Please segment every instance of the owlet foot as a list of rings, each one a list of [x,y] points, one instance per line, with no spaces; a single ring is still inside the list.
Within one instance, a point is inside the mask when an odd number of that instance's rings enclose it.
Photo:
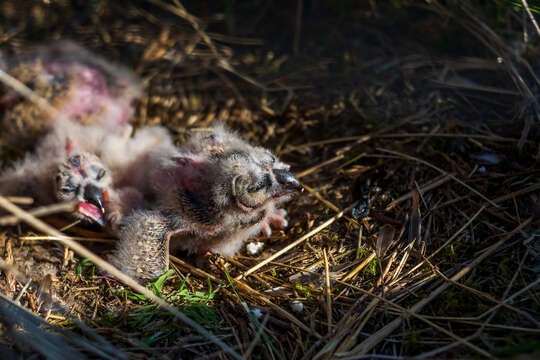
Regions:
[[[266,221],[263,225],[261,232],[267,236],[271,236],[272,232],[271,226],[278,229],[284,229],[288,226],[288,222],[286,218],[287,213],[285,209],[276,209],[267,217]]]

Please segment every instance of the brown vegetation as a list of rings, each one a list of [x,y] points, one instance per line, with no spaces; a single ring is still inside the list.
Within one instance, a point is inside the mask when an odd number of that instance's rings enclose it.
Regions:
[[[50,213],[65,210],[65,206],[41,209],[35,216],[48,215],[44,224],[29,215],[34,209],[27,198],[0,199],[0,206],[15,212],[16,218],[0,217],[1,289],[4,319],[21,327],[0,326],[1,342],[23,354],[37,351],[51,358],[61,345],[64,358],[77,357],[77,350],[92,358],[222,358],[307,359],[475,357],[538,356],[540,350],[538,266],[540,227],[539,41],[540,31],[533,21],[537,8],[525,9],[526,2],[439,1],[369,2],[250,2],[110,1],[5,1],[0,6],[0,46],[7,54],[50,39],[69,38],[135,70],[146,86],[134,120],[135,125],[164,124],[180,143],[189,128],[204,127],[220,119],[255,143],[270,147],[291,165],[307,190],[287,206],[290,228],[266,238],[263,253],[224,259],[213,255],[201,269],[180,253],[173,259],[172,270],[150,286],[146,295],[100,275],[79,248],[60,248],[56,241],[76,241],[100,256],[111,250],[112,238]],[[38,333],[46,325],[21,331],[24,315],[6,301],[8,297],[57,327]],[[21,155],[20,149],[2,146],[0,158],[6,165]],[[61,334],[44,345],[36,345],[35,338],[46,340],[45,333]],[[160,308],[151,301],[151,293],[173,306]],[[18,213],[12,203],[29,210]],[[184,323],[186,314],[193,324]],[[27,223],[13,226],[20,219]]]

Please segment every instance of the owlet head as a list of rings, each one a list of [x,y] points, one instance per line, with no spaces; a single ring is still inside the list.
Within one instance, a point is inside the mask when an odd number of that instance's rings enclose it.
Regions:
[[[62,201],[77,200],[77,214],[84,219],[104,225],[105,219],[105,213],[104,204],[107,200],[108,196],[108,189],[112,184],[112,179],[109,172],[95,155],[83,152],[79,154],[75,154],[66,159],[59,167],[56,177],[56,185],[55,192],[58,200]]]
[[[251,152],[234,151],[224,154],[220,161],[221,174],[224,178],[221,182],[221,187],[229,187],[229,201],[240,210],[244,212],[249,212],[259,209],[270,201],[279,202],[283,202],[289,200],[293,193],[301,188],[300,184],[293,174],[288,171],[288,165],[280,162],[267,150],[260,148],[253,148]]]

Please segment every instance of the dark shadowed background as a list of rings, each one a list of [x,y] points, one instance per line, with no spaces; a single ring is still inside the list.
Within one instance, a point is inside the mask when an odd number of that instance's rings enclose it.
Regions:
[[[539,30],[532,20],[540,18],[538,1],[508,1],[191,1],[5,0],[0,3],[0,48],[3,62],[29,47],[67,38],[133,70],[142,80],[145,88],[132,121],[136,126],[164,124],[180,143],[188,129],[208,126],[219,119],[256,144],[267,146],[290,164],[306,190],[288,206],[290,228],[259,240],[266,244],[262,254],[223,259],[214,255],[201,270],[181,254],[171,267],[175,270],[150,287],[247,359],[311,359],[504,357],[530,359],[540,355],[538,265],[540,229]],[[79,318],[110,343],[109,353],[132,358],[230,358],[222,350],[151,303],[147,298],[106,279],[94,278],[95,266],[46,241],[37,241],[31,226],[0,227],[0,255],[36,282],[31,288],[8,272],[0,274],[0,291],[55,326],[50,332],[71,331],[66,339],[84,338],[98,348],[100,343],[73,320]],[[35,351],[52,358],[50,351],[30,345],[40,328],[10,327],[22,314],[0,326],[0,342],[7,353],[30,357]],[[299,238],[305,240],[246,278],[231,280]],[[24,151],[0,139],[0,162],[5,167],[22,156]],[[65,231],[71,236],[112,240],[105,234],[77,225]],[[107,254],[112,245],[82,242],[98,254]],[[91,358],[103,356],[72,340],[71,345]],[[45,218],[58,229],[70,223],[64,217]]]

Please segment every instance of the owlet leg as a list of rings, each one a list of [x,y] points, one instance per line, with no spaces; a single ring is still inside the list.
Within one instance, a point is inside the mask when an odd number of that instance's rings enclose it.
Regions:
[[[138,279],[149,280],[157,278],[167,270],[169,265],[169,234],[171,231],[167,218],[157,211],[139,211],[128,217],[123,221],[119,231],[119,242],[110,262],[126,274]]]

